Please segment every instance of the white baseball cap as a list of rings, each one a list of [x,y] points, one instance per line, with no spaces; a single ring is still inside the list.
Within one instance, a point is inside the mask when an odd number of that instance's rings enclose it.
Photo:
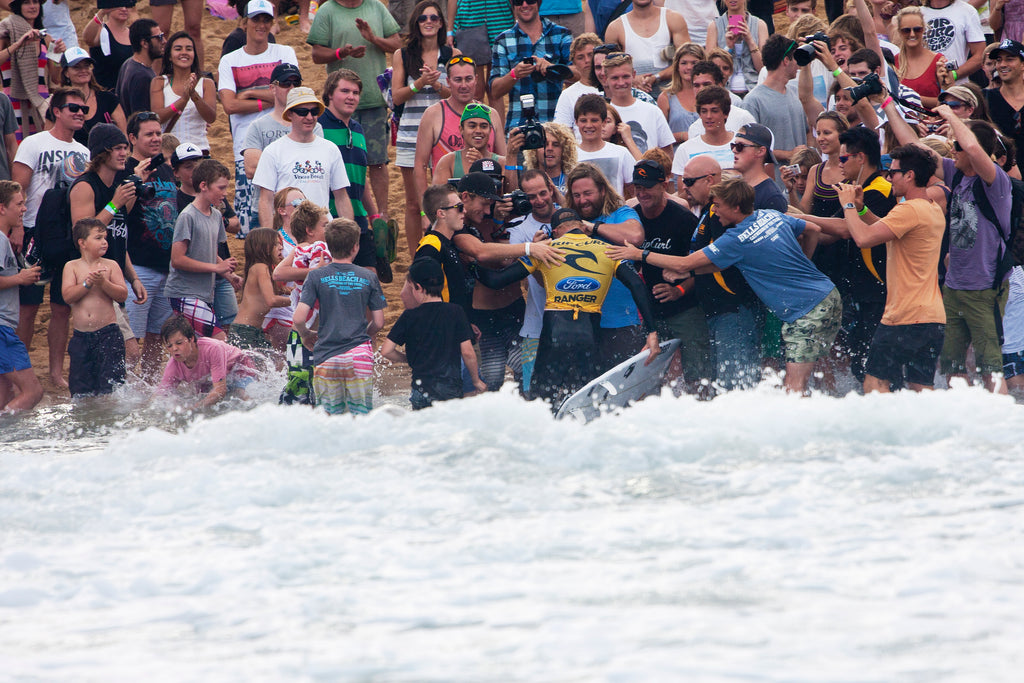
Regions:
[[[247,5],[246,12],[246,17],[252,17],[259,14],[266,14],[274,18],[275,14],[274,5],[267,0],[250,0]]]

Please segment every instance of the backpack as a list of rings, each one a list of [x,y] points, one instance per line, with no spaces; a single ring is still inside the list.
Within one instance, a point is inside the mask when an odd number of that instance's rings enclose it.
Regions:
[[[980,177],[976,177],[972,185],[972,191],[975,203],[982,214],[989,222],[999,227],[1002,246],[996,265],[993,289],[1000,290],[1007,274],[1015,266],[1024,264],[1019,257],[1020,249],[1013,246],[1021,239],[1022,213],[1024,209],[1024,182],[1011,177],[1011,205],[1009,230],[1001,224],[984,190]],[[964,172],[957,170],[949,187],[956,188],[963,178]]]
[[[61,270],[68,261],[78,258],[79,253],[72,237],[71,205],[70,198],[71,184],[60,180],[56,186],[46,191],[43,195],[35,226],[35,240],[36,250],[43,263],[53,270]]]

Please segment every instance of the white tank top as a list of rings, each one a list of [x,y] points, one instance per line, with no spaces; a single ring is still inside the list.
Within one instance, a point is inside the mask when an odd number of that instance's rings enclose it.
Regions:
[[[667,23],[666,10],[663,6],[660,10],[660,23],[657,31],[651,37],[642,37],[635,33],[631,27],[629,20],[629,13],[622,15],[625,40],[624,51],[632,55],[635,71],[640,75],[658,72],[669,66],[670,62],[664,59],[663,52],[666,47],[671,44],[672,38]]]
[[[210,146],[207,136],[207,123],[200,115],[194,102],[190,100],[176,122],[174,126],[169,132],[179,139],[181,143],[191,143],[203,150],[209,150]],[[164,107],[169,106],[180,99],[180,95],[174,93],[169,77],[164,75]],[[197,94],[202,98],[204,85],[204,80],[200,78],[196,90]],[[164,132],[167,132],[167,124],[164,124]]]

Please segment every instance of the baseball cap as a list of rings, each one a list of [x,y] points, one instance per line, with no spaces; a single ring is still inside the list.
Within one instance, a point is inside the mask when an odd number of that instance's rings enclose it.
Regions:
[[[67,67],[75,65],[85,60],[92,62],[94,62],[88,51],[80,47],[71,47],[66,50],[61,57],[61,67]]]
[[[570,208],[563,207],[555,211],[552,215],[550,223],[551,229],[554,230],[564,223],[574,221],[582,221],[582,219],[576,211]]]
[[[422,287],[436,287],[443,286],[444,282],[444,274],[441,264],[432,258],[422,256],[413,260],[408,269],[408,277],[414,283]]]
[[[632,180],[635,185],[639,185],[646,188],[650,188],[666,180],[665,174],[661,165],[655,161],[650,159],[645,159],[640,161],[634,166]]]
[[[271,82],[281,83],[290,78],[298,79],[301,84],[302,78],[301,70],[295,65],[287,62],[283,62],[274,67],[271,77]]]
[[[774,138],[772,132],[764,125],[754,123],[744,125],[734,137],[746,140],[767,149],[765,159],[765,163],[778,164],[772,152],[772,148],[774,143]]]
[[[261,14],[266,14],[272,17],[276,16],[273,4],[267,0],[250,0],[247,5],[246,10],[246,17],[252,17]]]
[[[485,173],[490,176],[500,178],[503,174],[503,170],[502,166],[492,159],[479,159],[473,163],[469,170],[470,173],[479,172]]]
[[[183,143],[176,147],[170,158],[172,167],[177,167],[183,162],[195,159],[200,159],[204,157],[202,150],[197,146],[191,143]]]
[[[466,192],[491,200],[497,200],[501,198],[496,191],[497,189],[495,180],[485,173],[481,172],[470,172],[459,181],[457,188],[458,193]]]
[[[991,51],[991,55],[994,60],[997,53],[1004,52],[1019,59],[1024,60],[1024,44],[1015,40],[1007,39],[1003,39],[996,48]]]

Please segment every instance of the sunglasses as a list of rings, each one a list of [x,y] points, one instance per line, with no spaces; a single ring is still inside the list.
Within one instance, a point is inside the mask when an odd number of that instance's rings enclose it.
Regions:
[[[849,155],[839,155],[838,157],[839,161],[841,164],[845,164],[850,159],[852,155],[847,154]]]
[[[475,61],[470,57],[463,55],[459,55],[451,58],[445,65],[450,68],[451,66],[456,65],[462,63],[468,64],[475,67]]]
[[[464,212],[464,202],[459,202],[455,204],[448,206],[443,206],[439,208],[446,211],[449,210],[454,209],[461,213]]]
[[[946,101],[942,104],[945,104],[952,109],[955,110],[966,107],[967,106],[965,103],[956,101]]]
[[[440,22],[441,18],[440,16],[435,14],[436,15],[420,15],[417,19],[417,23],[422,24],[429,22]]]
[[[320,112],[318,107],[295,107],[290,110],[292,116],[303,118],[309,116],[318,116]]]
[[[298,87],[302,85],[302,80],[295,78],[289,78],[282,81],[277,81],[276,83],[278,87],[285,88],[291,88]]]
[[[693,187],[696,183],[702,179],[713,176],[715,174],[705,174],[705,175],[694,177],[689,178],[685,177],[680,178],[680,179],[686,187]]]
[[[958,152],[962,152],[964,150],[963,149],[958,141],[954,141],[953,143],[953,147],[954,151]]]
[[[305,201],[305,199],[303,198],[297,198],[292,200],[288,204],[293,207],[297,207]]]
[[[539,4],[540,0],[512,0],[512,5],[517,7],[526,4]]]
[[[75,103],[67,103],[60,106],[61,109],[66,109],[73,114],[82,113],[85,115],[89,114],[90,109],[88,106]]]
[[[744,149],[749,148],[756,148],[760,145],[746,144],[739,142],[730,142],[730,148],[733,152],[737,153],[741,153]]]
[[[165,35],[162,31],[160,34],[154,35],[149,36],[148,40],[160,40],[162,41],[165,37]]]
[[[155,112],[149,111],[142,111],[134,113],[136,120],[140,123],[148,121],[159,121],[159,116]]]
[[[464,116],[465,113],[476,114],[481,114],[485,115],[489,120],[490,114],[490,109],[485,105],[477,103],[473,103],[466,106],[464,110]]]
[[[621,47],[616,43],[607,43],[597,46],[594,50],[594,54],[608,54],[613,52],[617,52],[621,51]]]
[[[896,174],[902,174],[906,173],[909,169],[895,168],[891,168],[886,171],[886,176],[890,178]]]
[[[900,28],[899,31],[902,35],[907,36],[914,34],[923,34],[926,28],[922,26],[916,26],[914,27],[908,27]]]

